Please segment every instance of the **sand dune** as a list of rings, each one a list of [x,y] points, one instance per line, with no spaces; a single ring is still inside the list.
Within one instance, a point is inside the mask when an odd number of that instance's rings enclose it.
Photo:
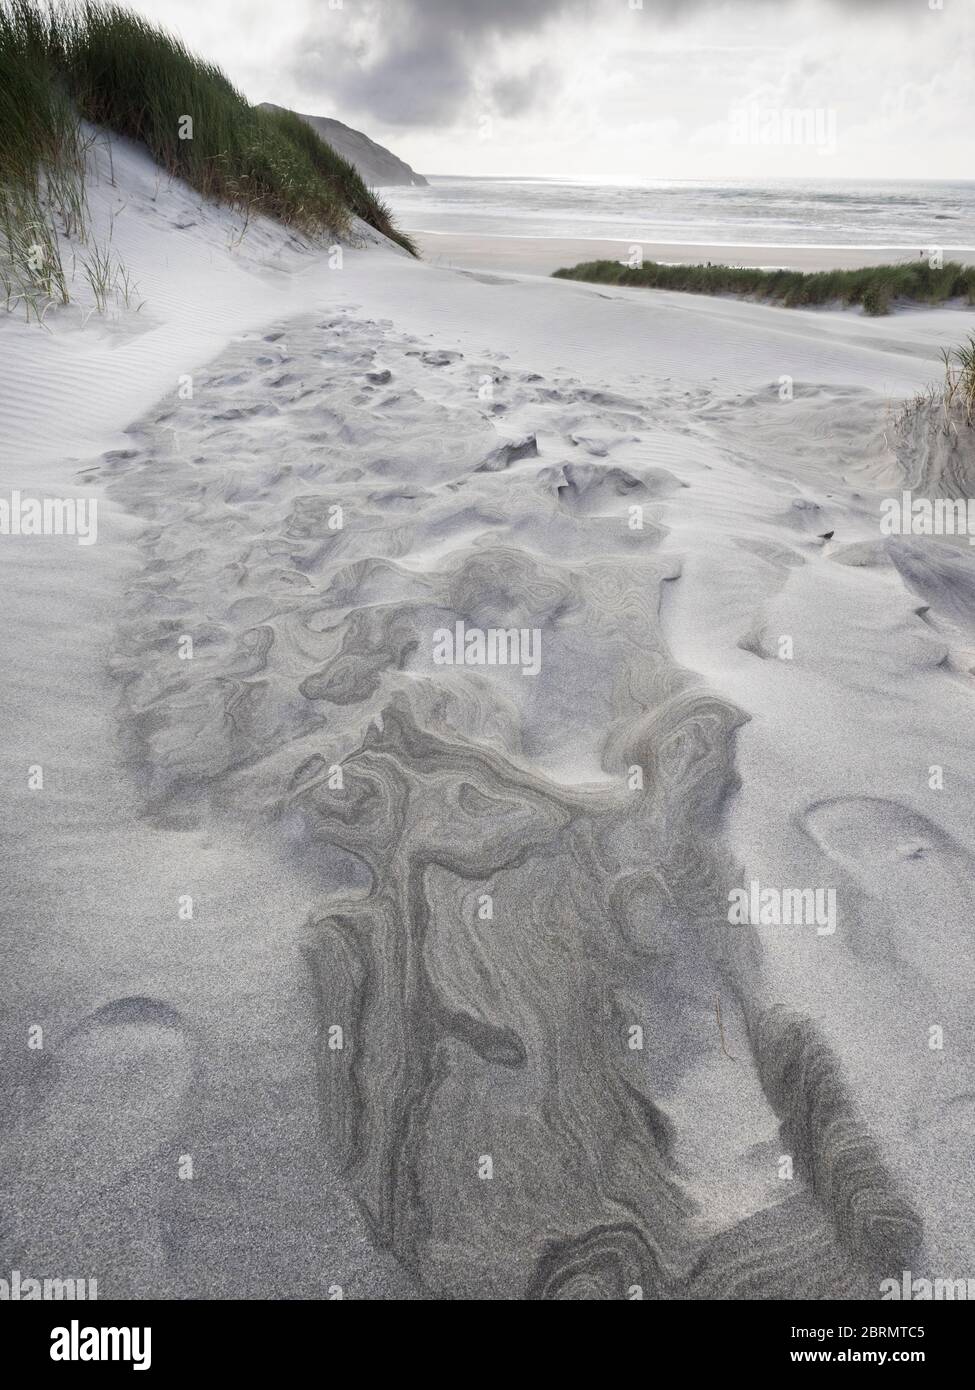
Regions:
[[[154,200],[148,167],[122,149],[103,211],[126,199],[118,241],[146,295],[146,308],[99,329],[54,316],[49,334],[4,323],[4,487],[97,497],[101,532],[89,555],[66,537],[2,537],[0,565],[10,609],[5,770],[11,924],[3,1045],[10,1059],[0,1259],[42,1273],[90,1265],[102,1296],[556,1298],[877,1298],[884,1277],[964,1274],[975,1254],[968,1204],[972,995],[967,902],[975,841],[971,802],[973,552],[964,539],[881,536],[880,500],[898,487],[968,488],[971,460],[961,447],[945,462],[928,428],[896,426],[901,400],[937,374],[937,353],[971,317],[942,309],[877,320],[420,266],[384,247],[345,250],[341,270],[264,225],[234,250],[219,212],[201,212],[179,188]],[[835,892],[836,919],[827,924],[729,920],[729,894],[752,885]],[[458,662],[467,636],[502,632],[493,661]],[[32,763],[45,764],[44,791],[26,790]],[[24,1049],[31,1025],[44,1025],[44,1050]]]

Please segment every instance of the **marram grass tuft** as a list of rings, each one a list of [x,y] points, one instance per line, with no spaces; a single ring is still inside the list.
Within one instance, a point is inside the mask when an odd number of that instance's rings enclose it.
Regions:
[[[412,242],[394,226],[388,211],[353,168],[292,113],[265,111],[251,106],[217,67],[192,55],[178,38],[118,5],[92,2],[43,4],[41,0],[0,0],[0,234],[0,269],[9,300],[25,277],[19,257],[24,245],[41,246],[50,298],[64,298],[65,289],[56,253],[57,230],[84,238],[84,185],[85,153],[80,118],[142,143],[169,174],[183,178],[201,194],[239,209],[247,217],[261,213],[312,237],[347,234],[354,214],[416,255]]]

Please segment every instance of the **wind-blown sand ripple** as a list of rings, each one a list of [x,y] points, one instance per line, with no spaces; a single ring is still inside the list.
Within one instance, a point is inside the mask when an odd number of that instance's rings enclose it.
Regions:
[[[747,716],[677,666],[662,633],[661,596],[682,568],[663,548],[666,502],[689,486],[646,450],[647,405],[615,392],[416,347],[374,321],[343,315],[296,320],[240,341],[195,381],[193,399],[158,411],[133,431],[133,447],[104,460],[110,495],[145,517],[142,576],[132,586],[113,667],[123,686],[123,735],[148,814],[160,824],[190,826],[216,812],[264,823],[322,879],[322,901],[306,927],[306,954],[318,1001],[322,1145],[366,1214],[373,1239],[443,1297],[817,1296],[862,1292],[881,1257],[909,1258],[919,1225],[858,1115],[837,1061],[808,1019],[771,1010],[754,933],[728,924],[727,889],[740,876],[722,840],[726,805],[737,784],[734,737]],[[540,667],[435,665],[433,635],[456,624],[540,633]],[[780,1183],[775,1162],[786,1141],[796,1150],[796,1181]],[[785,544],[778,572],[801,562]],[[711,1097],[706,1118],[692,1097]]]

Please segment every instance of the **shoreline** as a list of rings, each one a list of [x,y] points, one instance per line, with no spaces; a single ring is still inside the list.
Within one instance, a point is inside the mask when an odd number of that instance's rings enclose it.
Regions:
[[[598,259],[624,260],[631,246],[642,246],[644,259],[673,264],[721,264],[764,269],[786,268],[805,272],[861,268],[880,264],[905,264],[921,258],[921,248],[914,249],[901,246],[851,247],[763,244],[689,243],[555,237],[533,237],[512,235],[418,231],[408,228],[426,262],[447,268],[491,272],[504,271],[520,274],[551,275],[555,270]],[[943,259],[975,264],[975,248],[942,247]]]

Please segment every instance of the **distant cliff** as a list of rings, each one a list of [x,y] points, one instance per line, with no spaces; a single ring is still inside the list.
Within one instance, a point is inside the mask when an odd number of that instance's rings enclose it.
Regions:
[[[353,164],[367,186],[374,187],[399,185],[426,186],[427,181],[391,152],[365,135],[332,118],[296,113],[309,125],[339,154]],[[283,110],[272,103],[262,103],[266,110]]]

